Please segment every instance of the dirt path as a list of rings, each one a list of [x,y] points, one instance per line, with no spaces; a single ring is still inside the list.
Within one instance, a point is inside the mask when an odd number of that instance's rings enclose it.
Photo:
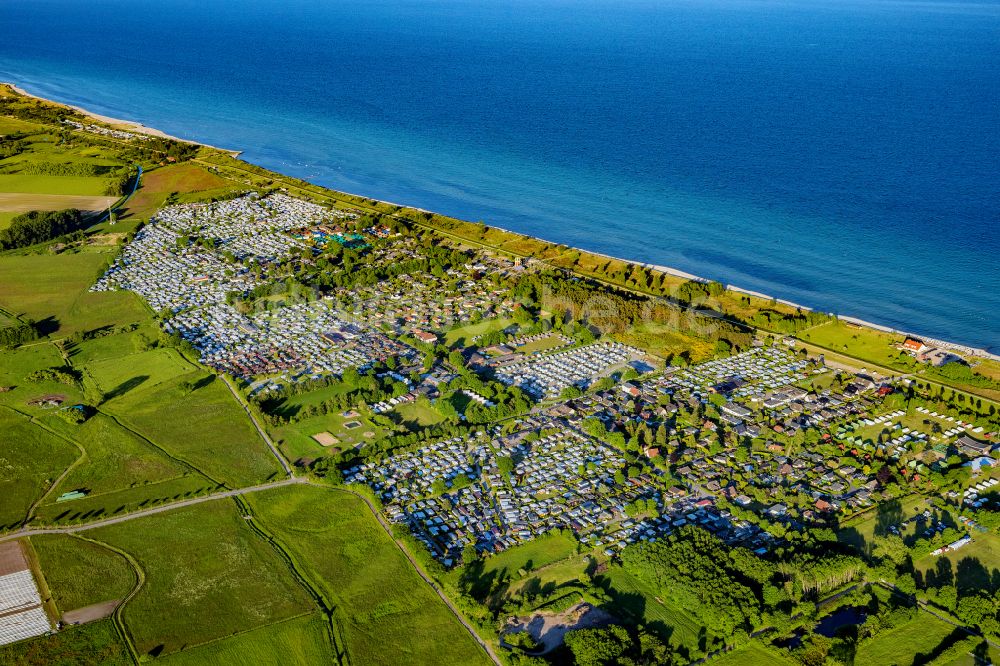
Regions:
[[[170,503],[114,517],[74,526],[41,528],[26,528],[0,536],[0,542],[8,541],[32,536],[50,534],[72,534],[108,526],[197,504],[299,483],[308,483],[307,479],[299,477],[295,477],[249,487],[219,492]]]
[[[111,616],[120,603],[121,600],[116,599],[103,602],[63,613],[62,620],[65,624],[73,625],[86,623],[105,618]]]

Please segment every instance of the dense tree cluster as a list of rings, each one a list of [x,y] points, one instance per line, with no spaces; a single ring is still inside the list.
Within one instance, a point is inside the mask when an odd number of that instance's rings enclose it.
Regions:
[[[84,219],[82,213],[77,208],[58,211],[32,211],[15,217],[7,228],[0,230],[0,249],[10,249],[24,247],[51,240],[78,230],[84,225]]]

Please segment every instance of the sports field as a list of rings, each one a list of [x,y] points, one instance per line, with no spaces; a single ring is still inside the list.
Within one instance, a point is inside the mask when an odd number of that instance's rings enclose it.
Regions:
[[[361,499],[344,491],[306,486],[291,486],[251,495],[249,501],[265,528],[273,534],[301,566],[306,575],[334,607],[338,634],[353,666],[369,664],[407,664],[412,666],[446,664],[489,664],[486,656],[444,604],[419,576]]]

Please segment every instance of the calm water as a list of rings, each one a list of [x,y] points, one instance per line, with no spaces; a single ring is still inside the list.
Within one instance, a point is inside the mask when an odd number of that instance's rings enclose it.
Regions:
[[[28,90],[211,144],[242,149],[250,161],[329,186],[464,217],[627,258],[668,265],[822,309],[976,345],[1000,349],[1000,4],[993,2],[805,0],[376,0],[335,2],[183,0],[140,1],[4,0],[0,5],[0,76]]]

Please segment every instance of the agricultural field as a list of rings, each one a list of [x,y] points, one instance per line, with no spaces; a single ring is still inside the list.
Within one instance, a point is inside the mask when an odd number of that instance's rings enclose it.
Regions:
[[[0,255],[0,282],[3,286],[0,296],[0,307],[43,323],[43,329],[58,337],[63,337],[77,331],[89,331],[100,327],[149,320],[149,311],[137,296],[129,292],[88,292],[90,287],[112,257],[114,248],[109,247],[106,251],[31,255],[8,254]]]
[[[108,179],[100,176],[68,176],[48,175],[0,174],[0,192],[9,193],[22,193],[43,195],[58,194],[66,195],[96,197],[104,197]]]
[[[141,186],[125,206],[119,217],[124,220],[137,219],[147,219],[163,206],[168,198],[173,194],[194,193],[213,193],[217,196],[233,191],[235,183],[220,177],[195,164],[183,163],[151,169],[143,174]],[[178,195],[178,203],[183,198]]]
[[[145,575],[145,582],[139,593],[123,609],[123,619],[140,655],[167,654],[314,611],[312,601],[274,549],[247,527],[235,503],[229,500],[218,500],[93,530],[87,536],[124,550],[135,558]]]
[[[31,506],[38,501],[62,472],[78,458],[79,452],[76,447],[44,429],[24,416],[6,407],[0,406],[0,431],[4,435],[0,442],[0,498],[0,528],[15,526],[25,519]]]
[[[338,636],[353,665],[405,663],[415,666],[422,664],[487,664],[487,657],[431,589],[416,573],[406,558],[360,498],[343,491],[307,486],[291,486],[249,495],[249,502],[263,525],[299,563],[306,578],[312,582],[336,609],[334,617]]]
[[[55,603],[61,613],[112,600],[124,598],[136,585],[136,575],[131,566],[123,556],[105,547],[75,536],[65,535],[40,535],[31,538],[31,543]]]
[[[240,634],[167,656],[163,661],[168,666],[201,666],[205,664],[252,664],[256,666],[283,666],[287,664],[334,664],[335,656],[329,636],[329,624],[321,613],[313,613]]]
[[[111,506],[117,501],[116,492],[144,486],[154,496],[155,484],[188,475],[193,476],[192,482],[200,486],[211,485],[208,479],[168,456],[134,433],[121,426],[112,418],[102,413],[97,413],[81,425],[74,426],[67,423],[52,423],[86,450],[86,457],[61,482],[48,499],[48,511],[40,510],[42,514],[75,507],[76,503],[56,503],[54,499],[64,492],[85,489],[90,500],[103,496],[101,502]]]
[[[57,664],[61,666],[86,666],[92,664],[100,664],[104,666],[130,666],[134,663],[125,645],[110,618],[100,621],[67,628],[51,636],[45,636],[0,647],[0,662],[8,666],[36,666],[40,664]]]
[[[957,629],[927,612],[920,612],[916,618],[905,624],[880,635],[875,639],[863,642],[857,647],[856,663],[872,666],[892,666],[896,664],[924,663],[918,657],[931,655],[944,639]]]
[[[102,407],[115,415],[121,422],[176,458],[190,464],[214,481],[237,487],[261,483],[280,473],[281,468],[224,382],[213,377],[200,375],[206,379],[186,387],[183,375],[146,390],[129,391]]]
[[[39,194],[0,192],[0,212],[19,214],[35,210],[51,211],[55,210],[76,209],[95,212],[104,211],[120,197],[114,196],[87,196],[64,194]]]

